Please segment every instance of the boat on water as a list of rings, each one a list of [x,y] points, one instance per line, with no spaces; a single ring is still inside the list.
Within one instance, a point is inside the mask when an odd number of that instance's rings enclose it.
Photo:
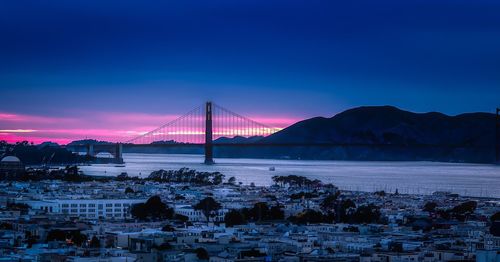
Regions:
[[[269,167],[269,171],[275,171],[275,167],[273,166],[271,167]]]

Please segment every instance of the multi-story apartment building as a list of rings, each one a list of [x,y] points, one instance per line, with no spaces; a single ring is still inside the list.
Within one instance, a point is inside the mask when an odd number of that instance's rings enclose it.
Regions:
[[[58,199],[39,201],[40,200],[27,201],[23,201],[23,203],[27,204],[35,210],[43,210],[49,213],[54,213],[65,214],[71,216],[76,216],[85,219],[97,219],[101,218],[108,219],[123,219],[131,217],[130,212],[131,208],[134,204],[147,202],[147,199],[130,199],[126,198],[124,199]]]

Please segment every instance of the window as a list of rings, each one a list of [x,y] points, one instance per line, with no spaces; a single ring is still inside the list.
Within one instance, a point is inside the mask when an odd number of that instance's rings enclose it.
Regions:
[[[68,213],[68,209],[62,209],[62,213]]]
[[[93,209],[88,209],[89,214],[90,213],[93,213],[97,210]]]
[[[122,210],[118,208],[117,209],[116,207],[115,212],[121,212]]]
[[[69,207],[69,204],[62,204],[62,207],[65,208]]]
[[[90,204],[87,206],[91,207],[95,207],[95,204]]]
[[[76,209],[71,209],[71,213],[76,213],[79,211]]]
[[[86,207],[88,205],[84,204],[80,204],[80,207]]]
[[[124,203],[123,206],[125,207],[129,207],[131,205],[128,203]]]
[[[111,209],[106,209],[106,212],[110,213],[114,210]]]
[[[80,212],[86,212],[86,209],[80,209]]]
[[[71,204],[71,207],[77,207],[79,205],[75,204]]]
[[[106,207],[110,207],[114,206],[110,203],[106,204]]]
[[[103,209],[103,204],[98,204],[98,209]]]
[[[121,207],[121,203],[115,203],[114,206],[117,207]]]

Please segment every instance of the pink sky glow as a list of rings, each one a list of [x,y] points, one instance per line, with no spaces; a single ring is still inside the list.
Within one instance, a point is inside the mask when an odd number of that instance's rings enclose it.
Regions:
[[[174,115],[159,115],[136,113],[93,113],[83,114],[77,117],[52,117],[21,114],[6,112],[0,112],[0,140],[4,140],[11,143],[19,141],[28,141],[37,144],[47,141],[55,142],[61,144],[66,144],[74,140],[87,139],[85,138],[117,142],[124,142],[130,139],[146,133],[158,127],[175,119],[180,116]],[[300,120],[299,119],[283,117],[273,117],[251,116],[249,118],[257,122],[276,128],[283,128]],[[215,130],[214,136],[237,134],[244,134],[245,130],[225,130]],[[179,131],[185,134],[199,136],[200,131]]]

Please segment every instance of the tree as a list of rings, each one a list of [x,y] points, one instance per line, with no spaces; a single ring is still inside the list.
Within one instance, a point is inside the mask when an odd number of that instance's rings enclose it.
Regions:
[[[222,174],[218,172],[215,172],[213,177],[212,182],[214,185],[218,185],[222,183],[225,176]]]
[[[12,230],[13,228],[12,224],[6,222],[2,222],[1,224],[0,222],[0,230]]]
[[[498,213],[493,214],[490,218],[492,225],[491,223],[490,229],[490,233],[495,236],[500,236],[500,212],[496,212]]]
[[[280,220],[284,219],[284,212],[277,204],[276,206],[272,206],[269,211],[269,217],[267,217],[271,220]]]
[[[30,248],[31,248],[33,244],[35,244],[37,241],[38,237],[36,235],[32,235],[30,231],[26,231],[25,234],[25,239],[29,249]]]
[[[349,221],[351,214],[355,211],[356,205],[351,199],[346,199],[341,201],[340,200],[338,211],[336,215],[338,221],[347,222]]]
[[[125,189],[125,194],[133,194],[134,192],[134,190],[132,188],[128,187]]]
[[[246,219],[244,215],[241,211],[237,210],[232,210],[227,213],[226,214],[224,220],[227,226],[231,227],[235,225],[242,225],[247,223]]]
[[[473,214],[477,206],[477,202],[475,201],[467,201],[465,202],[460,204],[454,207],[450,210],[448,210],[448,214],[449,213],[454,217],[459,220],[463,221],[468,218],[471,214]]]
[[[254,206],[251,213],[255,220],[260,221],[267,218],[268,217],[269,209],[267,203],[263,202],[259,202],[254,205]]]
[[[166,224],[168,225],[163,226],[161,230],[161,231],[166,232],[173,232],[175,231],[175,227],[174,229],[171,225]]]
[[[174,198],[174,200],[185,200],[186,198],[182,195],[176,194]]]
[[[47,242],[54,241],[65,241],[66,239],[66,234],[64,231],[57,229],[53,229],[55,230],[50,230],[48,234],[47,235],[46,240]]]
[[[228,180],[228,182],[229,184],[234,185],[236,181],[235,177],[230,177]]]
[[[171,219],[174,214],[174,210],[161,201],[161,198],[158,196],[154,196],[149,198],[146,203],[141,203],[133,205],[131,211],[132,216],[138,219],[143,220],[150,218],[153,219]]]
[[[174,217],[174,219],[178,220],[182,222],[188,222],[189,219],[190,218],[186,216],[181,214],[175,214]]]
[[[215,212],[221,208],[221,205],[211,197],[207,197],[203,199],[200,202],[193,206],[194,210],[201,210],[207,219],[207,223],[209,221],[210,217],[211,217],[215,216]]]
[[[320,204],[320,207],[324,210],[328,212],[334,212],[335,209],[338,203],[337,199],[340,194],[340,192],[338,191],[334,194],[330,194],[326,197],[323,200]]]
[[[70,233],[69,234],[70,238],[73,243],[77,246],[82,246],[83,243],[87,241],[88,237],[84,234],[80,234],[82,233],[79,231],[74,231]]]
[[[491,216],[490,219],[491,222],[500,221],[500,212],[497,212]]]
[[[437,203],[430,201],[431,202],[426,202],[423,208],[423,211],[430,212],[434,212],[437,206]]]
[[[279,220],[285,219],[284,218],[284,213],[282,209],[278,206],[277,205],[270,208],[267,204],[266,202],[259,202],[255,204],[254,204],[253,208],[249,209],[243,209],[242,212],[245,216],[245,217],[254,221]]]
[[[80,246],[87,240],[87,236],[79,231],[64,231],[57,229],[55,229],[48,232],[46,239],[48,241],[62,241],[71,240],[75,246]]]
[[[90,248],[100,248],[100,240],[95,236],[93,236],[90,242]]]
[[[212,172],[214,173],[206,172],[198,172],[194,170],[187,168],[182,168],[178,170],[162,170],[154,171],[150,174],[146,180],[150,180],[158,182],[177,183],[189,183],[201,185],[217,185],[222,183],[225,176],[219,172]]]
[[[451,212],[459,214],[473,213],[475,210],[477,206],[477,202],[475,201],[469,201],[462,203],[452,208]]]
[[[365,205],[358,207],[352,216],[352,221],[355,223],[370,223],[377,222],[380,218],[381,212],[380,214],[379,207],[378,207],[372,204],[368,204],[370,205]]]
[[[500,237],[500,221],[497,220],[497,221],[492,222],[492,225],[490,227],[490,233],[495,236],[498,237]]]
[[[198,259],[203,260],[207,260],[209,259],[209,255],[207,251],[203,248],[197,248],[195,251],[198,258]]]
[[[172,249],[172,247],[169,242],[163,242],[160,246],[156,246],[156,250],[157,249],[161,251],[168,250]]]
[[[389,249],[391,252],[395,252],[400,253],[404,251],[403,248],[403,247],[402,243],[398,242],[391,242],[389,245]]]
[[[301,199],[308,199],[317,198],[319,195],[315,193],[305,192],[301,192],[294,194],[290,195],[290,199],[294,200]]]
[[[299,224],[314,224],[328,222],[329,218],[325,216],[319,211],[309,209],[300,213],[295,216],[292,216],[288,218],[292,223]]]

